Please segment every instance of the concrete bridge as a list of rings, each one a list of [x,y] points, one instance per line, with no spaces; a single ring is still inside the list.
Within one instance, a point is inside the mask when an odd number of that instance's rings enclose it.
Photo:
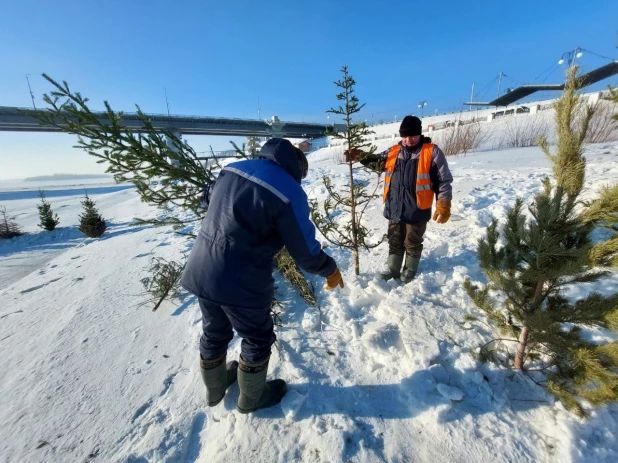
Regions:
[[[280,121],[275,115],[271,120],[260,120],[176,115],[146,114],[156,129],[162,130],[169,129],[180,135],[216,135],[303,138],[315,138],[324,136],[327,128],[334,128],[324,124]],[[35,116],[37,111],[33,109],[0,106],[0,131],[27,132],[61,132],[61,128],[45,126],[41,126]],[[143,125],[136,113],[123,113],[121,124],[137,132],[143,132]],[[102,122],[109,122],[105,112],[95,113],[99,115]],[[345,126],[338,124],[334,126],[341,130]]]

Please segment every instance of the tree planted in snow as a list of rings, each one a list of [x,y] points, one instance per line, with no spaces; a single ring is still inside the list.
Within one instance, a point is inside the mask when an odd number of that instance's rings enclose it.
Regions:
[[[543,189],[528,208],[529,216],[525,212],[523,199],[519,198],[507,215],[506,223],[501,226],[495,218],[488,228],[486,237],[480,240],[478,248],[479,264],[490,282],[483,289],[467,280],[465,286],[472,299],[509,338],[491,341],[481,349],[486,349],[498,342],[511,342],[514,347],[506,360],[519,370],[543,371],[540,383],[557,396],[570,408],[584,412],[580,399],[599,404],[618,399],[618,342],[599,345],[588,340],[582,335],[582,327],[618,328],[618,294],[608,295],[593,293],[574,301],[566,297],[565,290],[579,283],[594,282],[608,272],[596,266],[604,261],[595,258],[595,247],[591,235],[597,223],[616,217],[618,210],[615,193],[611,202],[603,200],[604,194],[590,205],[582,203],[580,196],[584,183],[586,161],[583,155],[584,140],[593,111],[591,107],[583,108],[577,90],[576,69],[570,69],[563,95],[555,104],[557,133],[556,153],[551,152],[545,140],[540,145],[552,163],[553,180],[546,178],[543,182]],[[575,116],[581,108],[585,116],[575,124]]]
[[[363,225],[363,216],[367,206],[371,200],[377,197],[376,192],[379,184],[377,180],[375,187],[371,193],[368,182],[356,179],[354,175],[356,171],[366,168],[352,167],[355,160],[352,156],[348,156],[347,161],[349,169],[348,183],[341,189],[333,187],[330,177],[325,175],[322,179],[329,196],[323,204],[321,211],[316,200],[311,200],[311,217],[317,228],[329,242],[337,246],[353,250],[355,271],[358,276],[360,272],[359,248],[370,249],[379,245],[383,240],[372,244],[368,243],[369,230]],[[354,122],[353,116],[361,111],[365,104],[359,104],[359,99],[354,93],[355,79],[348,73],[348,69],[345,64],[341,70],[344,78],[334,83],[342,91],[335,97],[342,103],[336,108],[332,108],[326,112],[340,115],[345,123],[345,128],[342,132],[335,129],[327,135],[343,141],[348,153],[362,152],[366,155],[372,155],[377,148],[366,140],[371,133],[364,122]]]
[[[16,218],[13,216],[7,216],[6,206],[0,206],[0,239],[10,239],[14,237],[22,235],[23,233],[20,228],[14,220]]]
[[[78,229],[89,237],[92,238],[98,238],[106,231],[106,223],[102,216],[99,213],[95,206],[95,202],[90,199],[86,193],[86,195],[81,203],[83,207],[83,212],[79,217],[79,225]]]
[[[41,204],[37,205],[37,208],[39,212],[40,222],[38,226],[46,231],[50,231],[54,230],[59,223],[58,215],[53,213],[50,203],[46,201],[45,194],[43,190],[39,190],[39,196],[41,200]]]

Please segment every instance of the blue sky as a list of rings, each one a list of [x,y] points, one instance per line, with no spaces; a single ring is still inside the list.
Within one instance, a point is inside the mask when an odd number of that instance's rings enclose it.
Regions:
[[[472,80],[491,99],[498,86],[485,87],[501,71],[520,82],[535,82],[537,76],[553,66],[564,52],[577,46],[614,58],[618,58],[618,0],[560,1],[443,0],[436,2],[409,0],[379,1],[210,1],[108,0],[104,2],[23,0],[3,3],[0,18],[0,106],[31,106],[25,75],[29,74],[37,105],[42,105],[41,95],[51,88],[40,76],[43,71],[88,96],[96,110],[108,99],[114,109],[132,110],[137,102],[146,112],[166,113],[165,88],[173,114],[203,115],[258,118],[258,98],[262,117],[277,115],[283,120],[326,121],[325,111],[336,103],[334,82],[343,63],[347,63],[357,83],[357,96],[367,104],[363,118],[390,120],[415,111],[420,100],[428,100],[426,112],[458,110],[469,97]],[[0,179],[57,172],[92,173],[104,169],[85,154],[72,148],[73,137],[66,135],[0,133]],[[226,149],[229,145],[226,137],[190,137],[189,141],[197,150]],[[594,68],[608,61],[587,52],[582,59],[583,67]],[[563,69],[556,66],[546,82],[561,82]],[[503,88],[517,85],[514,80],[504,79]]]

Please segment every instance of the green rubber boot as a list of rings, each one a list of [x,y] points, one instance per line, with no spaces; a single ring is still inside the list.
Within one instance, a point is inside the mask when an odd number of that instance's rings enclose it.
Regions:
[[[226,364],[226,354],[218,359],[210,360],[204,360],[200,355],[200,363],[202,379],[206,387],[207,406],[213,407],[220,403],[223,399],[227,388],[233,384],[237,379],[238,362],[233,361]]]
[[[241,355],[238,371],[238,380],[240,393],[237,404],[237,409],[240,413],[245,414],[253,412],[257,410],[274,406],[280,402],[287,391],[287,385],[285,381],[278,379],[266,382],[266,378],[268,369],[269,357],[261,363],[257,364],[250,364],[245,362]]]
[[[403,261],[404,257],[403,255],[389,254],[387,261],[388,270],[380,275],[383,280],[389,280],[393,278],[397,279],[400,278],[401,272],[401,268]]]
[[[420,256],[414,257],[407,255],[406,257],[404,269],[401,276],[401,280],[403,283],[407,283],[415,279],[418,269],[420,262]]]

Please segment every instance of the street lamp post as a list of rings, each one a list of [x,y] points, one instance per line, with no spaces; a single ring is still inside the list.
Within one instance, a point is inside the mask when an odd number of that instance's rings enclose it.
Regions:
[[[424,100],[419,102],[418,106],[420,109],[420,113],[422,119],[423,116],[423,108],[427,105],[427,101]]]
[[[581,58],[583,55],[583,49],[579,47],[576,47],[575,49],[564,53],[558,62],[559,66],[560,65],[564,64],[566,58],[569,67],[573,66],[576,58]]]

